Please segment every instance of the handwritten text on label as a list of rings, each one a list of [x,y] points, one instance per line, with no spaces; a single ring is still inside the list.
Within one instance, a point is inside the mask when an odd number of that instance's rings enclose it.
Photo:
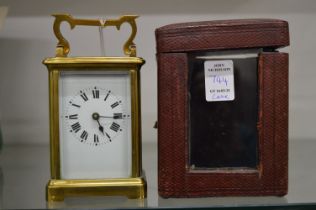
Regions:
[[[205,81],[205,86],[206,100],[210,102],[213,101],[229,101],[234,100],[235,96],[234,87],[234,80],[233,61],[231,60],[208,60],[210,61],[205,61],[204,65]]]

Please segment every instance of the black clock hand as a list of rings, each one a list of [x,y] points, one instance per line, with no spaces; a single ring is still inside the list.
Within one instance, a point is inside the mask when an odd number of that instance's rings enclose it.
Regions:
[[[97,122],[99,126],[99,131],[103,132],[101,133],[104,134],[104,130],[103,125],[102,127],[99,121],[100,120],[97,120]]]
[[[112,118],[113,120],[114,116],[103,116],[101,115],[98,117],[103,118]]]
[[[102,132],[103,136],[104,134],[104,127],[100,124],[99,120],[100,116],[98,113],[93,113],[92,116],[93,119],[96,120],[99,126],[99,131]]]
[[[104,118],[119,119],[123,119],[123,117],[122,113],[116,113],[112,116],[105,116],[99,115],[100,118]],[[125,115],[124,116],[125,118]]]

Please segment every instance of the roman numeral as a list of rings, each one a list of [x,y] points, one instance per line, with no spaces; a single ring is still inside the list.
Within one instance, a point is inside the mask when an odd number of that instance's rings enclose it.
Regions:
[[[78,114],[75,114],[67,116],[70,118],[68,119],[78,119]]]
[[[99,143],[99,139],[98,135],[94,134],[94,143],[97,145]]]
[[[80,108],[81,106],[73,103],[70,105]]]
[[[107,95],[105,96],[104,101],[106,101],[111,92],[112,91],[108,91]]]
[[[76,122],[78,123],[73,123],[75,124],[71,125],[73,132],[74,130],[76,134],[81,128],[81,124],[80,126],[79,122]]]
[[[96,89],[96,86],[94,90],[92,90],[93,98],[99,98],[99,90]]]
[[[113,122],[111,126],[110,125],[110,129],[116,132],[119,130],[120,126],[120,125],[114,122]]]
[[[119,105],[119,102],[116,102],[111,105],[112,109]]]
[[[81,94],[80,95],[84,101],[87,101],[88,99],[87,95],[85,93],[81,91],[80,90]]]
[[[105,133],[109,140],[111,143],[111,138],[109,134],[107,133]]]
[[[114,114],[113,118],[116,119],[122,119],[123,117],[122,113],[114,113]]]
[[[88,136],[87,130],[86,132],[85,130],[81,133],[81,137],[80,135],[81,139],[86,140],[87,140]]]

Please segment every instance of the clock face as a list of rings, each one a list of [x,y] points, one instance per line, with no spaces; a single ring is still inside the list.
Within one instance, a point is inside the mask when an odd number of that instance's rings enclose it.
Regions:
[[[61,176],[62,179],[93,179],[116,178],[126,178],[131,176],[131,112],[130,79],[128,72],[124,71],[100,71],[96,72],[80,71],[65,71],[61,73],[59,83],[59,111]]]
[[[125,105],[120,96],[115,96],[115,90],[111,90],[96,86],[92,86],[78,91],[69,101],[68,107],[66,107],[65,113],[66,113],[65,117],[68,124],[69,132],[71,132],[76,139],[80,142],[92,146],[102,146],[113,141],[126,129],[125,125],[125,121],[130,119],[130,114],[124,109]]]

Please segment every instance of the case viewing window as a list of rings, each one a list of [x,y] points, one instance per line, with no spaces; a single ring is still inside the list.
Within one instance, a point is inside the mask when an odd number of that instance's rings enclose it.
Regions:
[[[236,20],[211,21],[173,24],[156,29],[158,76],[158,192],[163,197],[187,197],[276,195],[281,196],[287,194],[288,176],[288,53],[278,52],[278,48],[289,46],[288,25],[286,21],[270,19],[246,19]]]
[[[189,114],[188,118],[190,122],[189,127],[189,163],[192,170],[207,170],[226,168],[256,169],[258,165],[258,131],[257,127],[259,114],[258,105],[259,96],[258,93],[258,55],[254,53],[250,54],[246,52],[238,52],[209,53],[205,52],[189,54],[189,71],[188,82]],[[235,99],[231,101],[212,101],[210,102],[205,99],[205,86],[204,63],[207,61],[225,61],[230,60],[233,62]]]

